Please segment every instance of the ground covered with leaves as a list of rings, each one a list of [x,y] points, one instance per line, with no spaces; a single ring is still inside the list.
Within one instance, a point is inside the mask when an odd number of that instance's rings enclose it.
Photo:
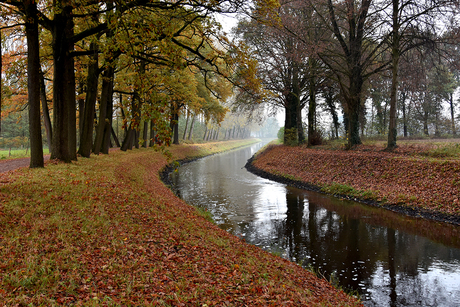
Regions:
[[[380,146],[360,146],[352,150],[331,150],[331,148],[322,148],[292,147],[280,145],[271,146],[257,157],[253,162],[254,171],[258,171],[275,180],[286,181],[326,193],[359,200],[411,215],[460,224],[460,157],[458,153],[460,146],[456,144],[437,146],[431,146],[418,143],[414,145],[405,145],[392,152],[384,152]]]
[[[356,306],[360,304],[356,299],[334,288],[327,282],[295,264],[250,245],[210,223],[195,209],[176,197],[160,180],[159,173],[168,162],[164,155],[149,149],[141,149],[129,152],[114,152],[67,164],[48,162],[45,169],[21,169],[0,175],[0,305],[13,306],[281,306]],[[170,149],[174,159],[192,158],[239,146],[239,141],[213,144],[175,146]]]

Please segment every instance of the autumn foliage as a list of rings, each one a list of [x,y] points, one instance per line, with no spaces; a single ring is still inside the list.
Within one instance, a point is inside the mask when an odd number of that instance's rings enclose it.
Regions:
[[[254,163],[256,167],[269,173],[289,178],[318,187],[323,191],[334,194],[347,194],[360,199],[365,199],[385,205],[390,208],[394,205],[430,212],[446,214],[446,216],[460,216],[460,160],[456,158],[439,158],[427,157],[420,148],[403,146],[391,153],[385,152],[374,146],[363,146],[351,151],[337,150],[311,149],[304,147],[274,146],[258,156]]]
[[[129,306],[354,306],[361,305],[354,298],[334,288],[327,282],[295,264],[250,245],[220,229],[198,214],[197,210],[181,201],[160,181],[158,173],[168,162],[164,156],[150,149],[142,149],[132,152],[113,152],[110,156],[102,155],[68,164],[50,162],[45,169],[22,169],[0,175],[0,301],[8,306],[22,305]],[[171,152],[174,158],[179,159],[213,153],[222,149],[220,144],[173,146]],[[227,146],[239,146],[242,142],[226,142]]]

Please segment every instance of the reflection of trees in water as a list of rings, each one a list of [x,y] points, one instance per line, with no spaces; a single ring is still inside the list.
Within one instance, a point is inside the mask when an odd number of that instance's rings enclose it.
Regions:
[[[247,241],[275,252],[284,251],[283,256],[300,263],[304,259],[304,265],[310,265],[326,277],[333,273],[341,286],[347,289],[359,289],[367,305],[385,306],[419,305],[426,306],[449,306],[454,305],[452,295],[442,289],[445,282],[440,275],[439,282],[433,280],[433,275],[423,274],[436,267],[439,272],[451,270],[457,272],[453,267],[455,263],[460,263],[460,250],[434,243],[417,234],[426,235],[434,241],[453,246],[460,246],[460,238],[457,227],[420,220],[409,219],[391,212],[354,203],[346,202],[319,194],[309,193],[286,187],[286,194],[274,195],[272,189],[269,185],[262,187],[271,190],[266,194],[273,198],[279,197],[281,212],[274,212],[267,209],[266,199],[257,205],[245,201],[249,199],[246,193],[254,193],[253,188],[248,188],[246,182],[250,180],[239,173],[240,165],[234,157],[214,157],[214,159],[203,161],[185,173],[184,188],[180,193],[186,199],[190,196],[196,197],[198,202],[214,214],[217,221],[233,234],[245,233]],[[228,204],[223,200],[231,194],[233,203]],[[262,218],[255,214],[259,209],[265,213]],[[454,296],[460,296],[460,285],[454,292]],[[231,175],[220,176],[226,172],[231,172]],[[234,180],[228,181],[226,176],[231,176]],[[284,197],[286,201],[286,211],[284,211]],[[363,286],[370,291],[362,290]]]
[[[449,248],[433,243],[422,237],[405,234],[393,229],[371,225],[355,218],[350,218],[328,211],[308,200],[300,193],[292,193],[288,190],[286,196],[287,209],[285,220],[273,220],[273,229],[279,239],[279,243],[291,260],[299,262],[304,260],[304,266],[311,266],[328,279],[332,273],[341,286],[349,290],[357,290],[363,294],[365,288],[372,288],[373,277],[378,267],[383,266],[385,273],[386,305],[395,306],[400,306],[408,302],[410,306],[418,301],[429,302],[436,299],[437,294],[433,289],[427,291],[428,286],[420,274],[420,270],[427,269],[433,265],[433,261],[439,260],[439,255],[446,255],[447,260],[460,259],[459,255],[449,255]],[[439,294],[439,300],[443,301],[445,295]]]

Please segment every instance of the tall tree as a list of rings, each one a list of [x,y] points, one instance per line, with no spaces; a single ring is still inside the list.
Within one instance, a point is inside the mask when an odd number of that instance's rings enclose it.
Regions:
[[[31,158],[30,163],[30,168],[40,167],[44,167],[43,148],[41,130],[40,105],[40,83],[36,81],[40,80],[40,68],[38,22],[37,5],[34,0],[24,0],[25,20],[25,24],[28,50],[27,55],[28,96],[29,116],[29,127],[30,149]]]
[[[387,150],[391,150],[397,147],[396,143],[397,135],[397,103],[399,79],[398,75],[400,58],[402,54],[413,48],[426,44],[434,44],[433,36],[429,33],[436,33],[436,19],[442,16],[441,12],[447,13],[446,8],[454,1],[446,0],[429,0],[425,1],[397,0],[391,0],[391,6],[392,12],[390,25],[391,23],[391,68],[392,78],[390,98],[390,115],[387,148]]]
[[[302,110],[308,98],[308,84],[309,80],[308,69],[308,50],[302,40],[291,32],[295,25],[299,26],[303,16],[299,12],[300,2],[282,2],[279,11],[279,24],[266,21],[262,23],[257,20],[243,20],[239,23],[237,33],[251,49],[258,62],[258,75],[264,82],[265,89],[273,94],[265,101],[276,108],[281,107],[285,111],[284,132],[284,142],[288,144],[304,142],[305,138],[302,122]],[[238,99],[245,104],[251,101],[249,97],[243,96]],[[257,104],[252,103],[248,106],[252,107]]]
[[[318,13],[322,14],[325,21],[331,24],[330,29],[334,36],[336,44],[332,44],[321,54],[321,58],[334,73],[337,81],[339,82],[345,105],[344,110],[346,114],[348,125],[347,135],[349,148],[362,143],[361,142],[359,131],[359,121],[362,104],[364,83],[370,75],[383,69],[386,64],[377,65],[377,67],[371,67],[380,54],[381,43],[377,43],[377,38],[369,36],[378,26],[372,18],[375,11],[370,10],[372,2],[372,0],[364,0],[358,1],[350,0],[346,0],[342,2],[334,2],[331,0],[327,0],[327,15],[323,13],[320,7],[316,9]]]

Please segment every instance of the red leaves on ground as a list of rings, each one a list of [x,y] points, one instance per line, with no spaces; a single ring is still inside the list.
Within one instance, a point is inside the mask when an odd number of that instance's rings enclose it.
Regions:
[[[167,163],[161,154],[150,151],[137,151],[130,153],[113,153],[110,157],[100,156],[89,161],[78,162],[81,174],[76,174],[77,165],[64,165],[59,172],[48,169],[41,171],[26,170],[11,188],[8,183],[3,191],[10,202],[5,217],[0,216],[0,229],[8,232],[2,232],[0,252],[0,283],[0,301],[20,305],[108,305],[137,306],[154,305],[189,306],[325,306],[360,306],[359,302],[295,264],[248,244],[213,225],[197,214],[196,210],[179,199],[160,181],[158,173]],[[192,154],[196,152],[186,145],[172,148],[174,156],[182,158],[184,149]],[[32,172],[41,172],[50,179],[43,187],[33,178]],[[34,197],[40,197],[42,203],[39,208]]]
[[[274,146],[259,156],[253,164],[257,167],[270,173],[287,175],[312,185],[320,186],[329,185],[336,183],[350,186],[357,190],[372,190],[378,195],[378,200],[385,199],[387,203],[407,205],[455,215],[460,215],[460,159],[429,159],[409,156],[397,153],[388,153],[380,151],[341,151],[310,149],[303,147]]]

